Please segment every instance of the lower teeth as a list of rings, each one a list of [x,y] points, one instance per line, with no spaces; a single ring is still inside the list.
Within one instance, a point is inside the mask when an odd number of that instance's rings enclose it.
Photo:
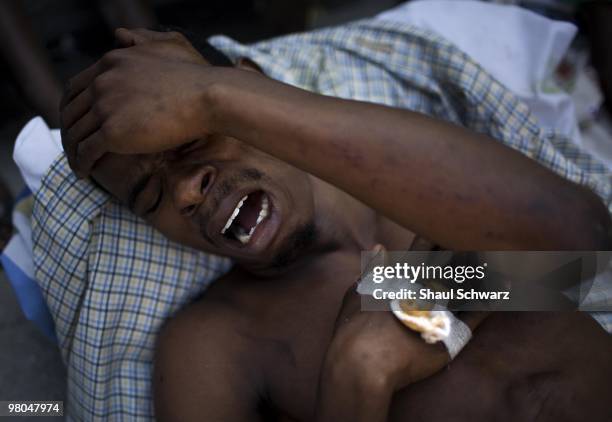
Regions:
[[[248,234],[244,233],[237,236],[239,241],[243,244],[247,244],[249,241],[251,237],[252,232]]]
[[[238,225],[234,227],[233,226],[232,231],[235,236],[242,244],[246,244],[250,241],[251,237],[254,232],[257,225],[251,228],[248,234],[243,227]]]
[[[256,228],[268,215],[268,209],[269,205],[268,198],[264,197],[262,203],[262,207],[260,210],[257,220],[255,224],[247,234],[246,230],[238,224],[232,225],[230,229],[235,237],[244,245],[245,245],[250,241],[251,237],[254,232]]]
[[[242,226],[238,225],[231,227],[232,231],[237,240],[238,239],[242,244],[246,244],[250,240],[250,236],[245,230]]]

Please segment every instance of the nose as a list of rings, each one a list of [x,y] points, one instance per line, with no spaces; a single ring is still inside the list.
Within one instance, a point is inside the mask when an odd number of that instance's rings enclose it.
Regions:
[[[178,169],[168,171],[176,174],[168,174],[172,181],[170,185],[172,191],[174,205],[181,215],[189,217],[195,213],[201,203],[203,203],[216,175],[216,168],[209,166],[204,166],[187,169],[178,170]]]

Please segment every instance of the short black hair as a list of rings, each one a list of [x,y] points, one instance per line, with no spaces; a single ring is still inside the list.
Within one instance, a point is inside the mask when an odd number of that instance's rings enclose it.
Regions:
[[[180,33],[188,39],[194,47],[211,65],[216,66],[232,67],[233,65],[232,61],[224,53],[213,46],[208,42],[206,37],[203,34],[176,26],[172,25],[165,25],[163,26],[158,26],[154,29],[161,32],[168,32],[172,31]]]

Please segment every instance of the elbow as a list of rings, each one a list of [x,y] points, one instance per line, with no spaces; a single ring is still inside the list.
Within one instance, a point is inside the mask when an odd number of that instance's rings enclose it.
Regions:
[[[595,194],[586,188],[580,187],[580,194],[576,195],[572,205],[561,219],[561,229],[560,244],[562,250],[583,250],[587,251],[606,250],[612,250],[612,221],[609,211],[600,198]]]
[[[598,197],[594,197],[596,202],[593,206],[589,226],[588,224],[589,234],[587,239],[588,244],[591,248],[588,250],[612,250],[612,220],[609,211]]]

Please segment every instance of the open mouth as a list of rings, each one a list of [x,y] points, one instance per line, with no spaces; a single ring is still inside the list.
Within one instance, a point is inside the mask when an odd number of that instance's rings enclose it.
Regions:
[[[238,203],[220,233],[226,238],[234,241],[238,241],[243,245],[248,244],[256,230],[270,215],[270,200],[264,191],[255,191],[243,197]]]

